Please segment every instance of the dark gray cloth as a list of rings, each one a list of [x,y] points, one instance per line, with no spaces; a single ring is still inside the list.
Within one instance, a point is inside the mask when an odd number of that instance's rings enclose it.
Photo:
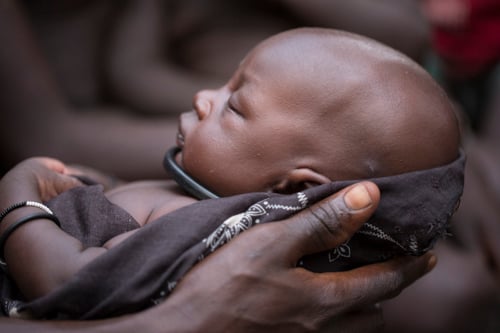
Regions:
[[[85,319],[109,317],[137,311],[151,306],[166,298],[181,278],[195,264],[240,233],[256,224],[282,220],[356,181],[341,181],[314,187],[298,194],[286,195],[267,193],[251,193],[225,198],[201,201],[166,215],[146,225],[126,240],[88,264],[64,285],[48,295],[23,305],[19,310],[28,310],[37,318],[81,318]],[[463,153],[456,161],[446,166],[387,177],[372,179],[381,189],[381,202],[374,215],[351,240],[335,249],[303,258],[298,264],[315,271],[338,271],[388,259],[397,255],[420,255],[430,249],[438,239],[446,235],[451,217],[458,205],[463,189],[463,174],[465,158]],[[112,204],[105,198],[101,186],[87,186],[66,192],[49,203],[63,224],[63,228],[89,246],[98,246],[116,234],[136,228],[138,224],[126,212]]]

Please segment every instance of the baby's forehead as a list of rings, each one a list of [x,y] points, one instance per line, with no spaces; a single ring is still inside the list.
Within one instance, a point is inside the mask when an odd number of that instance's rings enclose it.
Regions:
[[[374,71],[374,60],[369,53],[369,49],[357,46],[355,42],[342,38],[335,37],[331,39],[327,38],[325,43],[324,38],[304,38],[307,36],[293,36],[289,38],[285,36],[285,38],[273,38],[262,43],[252,51],[245,60],[242,70],[245,77],[283,87],[282,93],[299,99],[303,94],[310,94],[319,98],[348,98],[353,91],[365,89],[378,80],[377,75]]]
[[[353,84],[358,85],[362,83],[377,80],[374,70],[382,70],[390,62],[385,62],[386,58],[383,51],[377,50],[377,46],[372,45],[368,42],[347,36],[333,34],[332,36],[292,34],[268,39],[256,47],[249,55],[246,60],[249,66],[257,73],[266,77],[274,76],[279,77],[282,82],[286,81],[289,84],[301,84],[306,85],[311,89],[315,87],[328,87],[338,89],[338,85],[344,86]]]
[[[348,139],[341,142],[378,142],[379,147],[392,147],[392,151],[401,151],[407,154],[407,147],[415,147],[415,138],[419,138],[419,143],[431,144],[442,137],[443,130],[453,136],[455,129],[453,115],[448,99],[437,84],[424,69],[402,54],[374,41],[342,34],[329,33],[319,34],[299,31],[299,33],[283,34],[265,41],[255,48],[248,59],[248,67],[265,82],[271,80],[274,84],[266,86],[274,88],[264,93],[277,93],[284,98],[290,98],[293,102],[288,104],[301,106],[289,110],[305,110],[299,114],[318,115],[320,117],[308,117],[323,130],[322,134]],[[417,156],[428,156],[427,150],[418,148],[423,153]],[[399,138],[397,146],[393,141],[395,137]],[[274,86],[283,87],[277,91]]]
[[[313,61],[322,63],[323,65],[341,63],[345,62],[346,60],[360,62],[387,56],[383,51],[389,51],[381,45],[370,40],[347,34],[333,33],[324,34],[306,33],[284,33],[272,37],[259,44],[254,50],[262,59],[280,61],[286,63],[290,62],[295,62],[299,64]]]
[[[348,110],[370,109],[375,110],[394,109],[414,100],[425,99],[424,95],[434,95],[435,86],[425,76],[422,69],[408,58],[398,52],[379,43],[356,35],[327,32],[316,33],[316,31],[300,30],[297,32],[285,33],[272,37],[258,45],[245,59],[242,71],[249,74],[253,82],[261,83],[267,87],[272,87],[272,93],[299,102],[311,103],[311,106],[316,106],[320,103],[331,109],[339,107]]]
[[[262,42],[252,51],[254,60],[261,65],[267,64],[267,70],[276,70],[285,69],[291,71],[298,70],[306,74],[310,71],[318,73],[333,71],[343,69],[362,73],[367,71],[375,64],[380,67],[387,66],[393,63],[399,63],[405,66],[413,67],[413,63],[405,56],[399,52],[380,43],[362,36],[330,29],[313,29],[304,28],[285,32],[274,36]]]

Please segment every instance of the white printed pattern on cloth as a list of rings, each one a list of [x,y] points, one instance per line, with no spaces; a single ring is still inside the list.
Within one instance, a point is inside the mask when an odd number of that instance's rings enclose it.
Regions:
[[[240,233],[248,229],[256,224],[260,223],[260,217],[269,214],[269,211],[274,210],[299,211],[305,208],[308,204],[308,197],[302,192],[298,192],[297,197],[298,205],[289,205],[271,204],[266,200],[257,203],[251,206],[246,212],[235,215],[225,220],[213,233],[203,240],[210,253],[226,243]]]
[[[239,234],[255,225],[260,223],[260,218],[273,210],[299,211],[307,207],[309,201],[307,197],[302,191],[297,194],[297,205],[291,205],[271,204],[266,199],[253,205],[246,211],[242,213],[234,215],[225,220],[219,227],[206,238],[203,241],[206,247],[206,251],[198,259],[199,261],[203,260],[205,256],[213,252]],[[381,239],[395,244],[403,249],[406,248],[381,229],[370,223],[365,223],[358,233],[367,235]],[[330,263],[334,262],[340,258],[351,258],[351,248],[347,242],[330,251],[328,257]],[[152,301],[156,304],[165,298],[175,287],[178,281],[167,281],[167,290],[160,293],[160,297]]]

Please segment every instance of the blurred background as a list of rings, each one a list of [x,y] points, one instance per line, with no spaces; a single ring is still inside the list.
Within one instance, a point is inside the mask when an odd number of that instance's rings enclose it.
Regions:
[[[256,43],[277,32],[301,26],[318,26],[347,30],[376,39],[406,54],[427,69],[444,88],[453,102],[462,125],[463,145],[468,157],[463,201],[454,218],[452,234],[436,247],[439,263],[436,269],[394,299],[385,303],[386,332],[500,332],[500,0],[241,0],[237,1],[223,0],[0,0],[0,170],[2,174],[21,160],[31,156],[47,155],[61,159],[67,163],[84,165],[125,180],[165,177],[161,162],[165,151],[174,144],[178,114],[190,109],[192,97],[199,89],[218,87],[227,80],[243,57]]]

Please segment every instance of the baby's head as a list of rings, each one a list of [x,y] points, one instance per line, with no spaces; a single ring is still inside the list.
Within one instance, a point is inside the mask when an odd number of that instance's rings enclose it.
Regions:
[[[262,42],[249,53],[228,83],[219,89],[201,91],[194,98],[194,110],[180,116],[178,144],[182,150],[177,159],[186,172],[218,195],[225,196],[246,192],[267,191],[286,193],[295,192],[311,186],[338,180],[380,177],[439,166],[457,159],[459,147],[459,128],[452,107],[443,91],[424,70],[405,56],[372,40],[352,34],[327,29],[303,28],[281,33]]]

